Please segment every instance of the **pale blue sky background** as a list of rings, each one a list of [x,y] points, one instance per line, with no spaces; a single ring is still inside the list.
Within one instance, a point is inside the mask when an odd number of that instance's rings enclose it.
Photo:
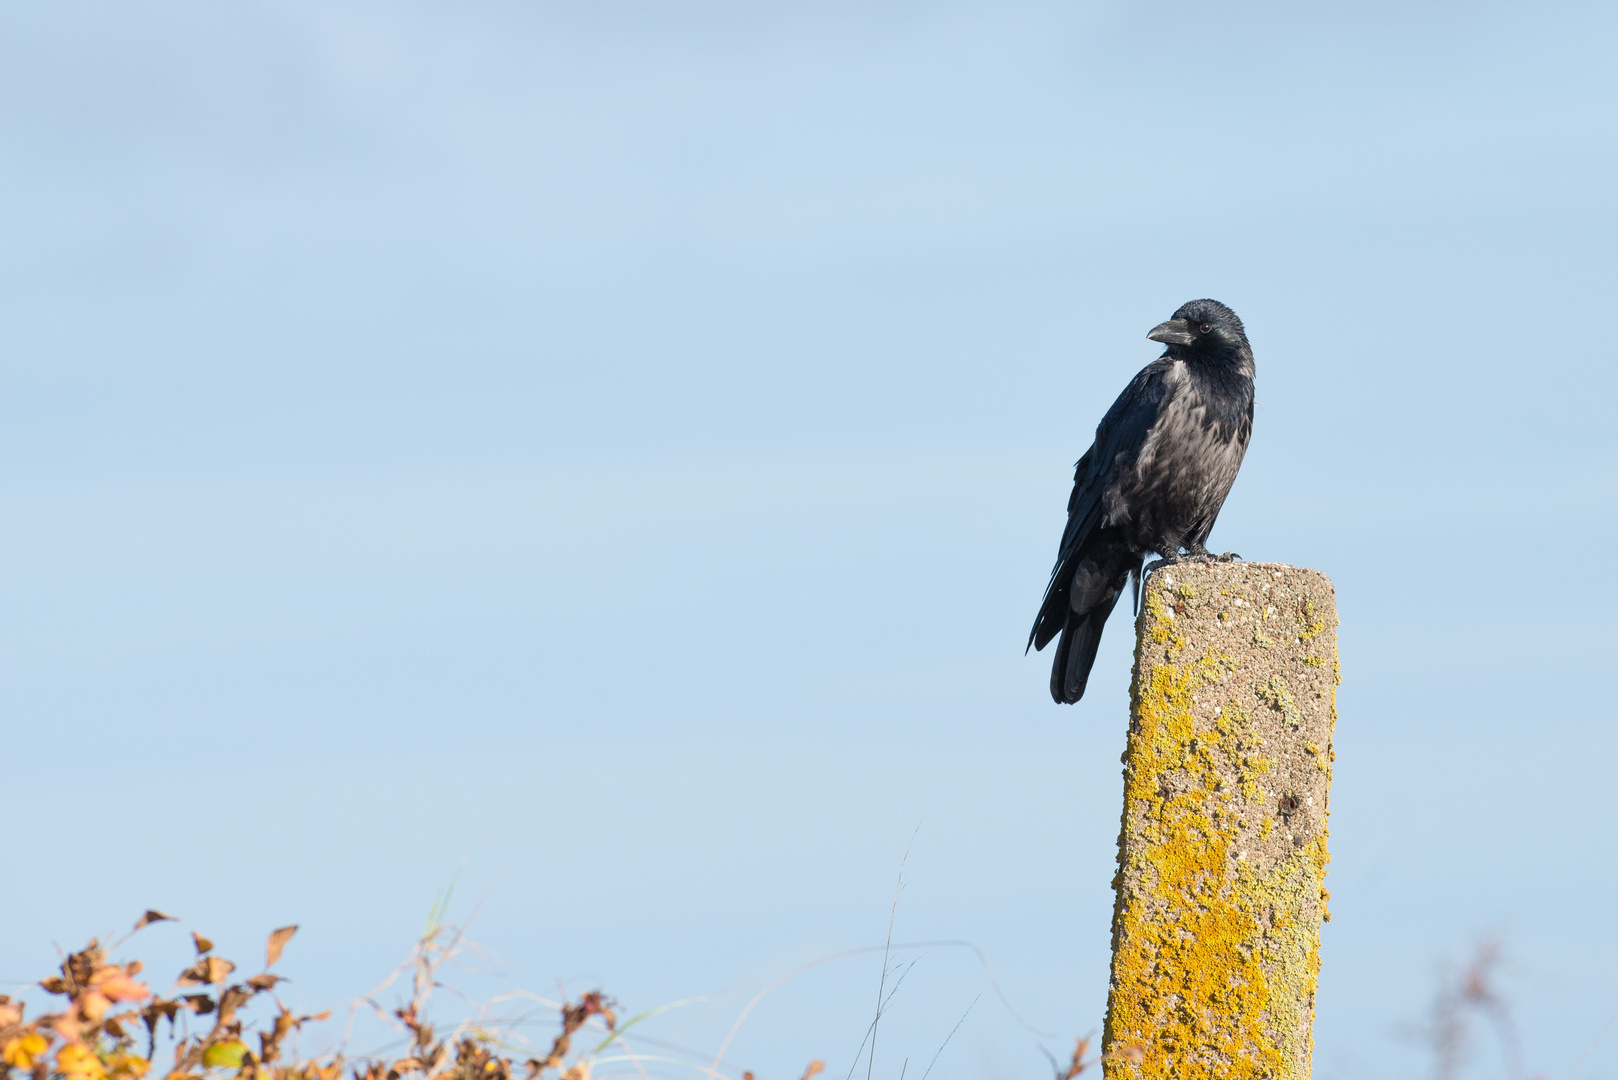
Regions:
[[[303,924],[285,959],[296,1005],[329,1005],[368,990],[406,950],[432,898],[458,873],[457,905],[494,957],[468,990],[607,986],[630,1010],[715,993],[648,1026],[655,1039],[712,1051],[748,996],[801,961],[882,940],[900,860],[915,832],[895,936],[973,940],[1042,1041],[1008,1018],[967,953],[928,951],[896,998],[874,1073],[916,1075],[973,998],[984,995],[934,1069],[938,1077],[1032,1077],[1102,1019],[1131,634],[1115,619],[1085,703],[1063,710],[1046,698],[1047,658],[1021,655],[1059,533],[1071,464],[1120,386],[1155,353],[1144,333],[1186,299],[1211,294],[1245,317],[1258,357],[1259,408],[1252,451],[1212,542],[1329,572],[1339,587],[1344,672],[1316,1073],[1323,1080],[1422,1075],[1427,1059],[1403,1032],[1421,1019],[1442,960],[1500,933],[1531,1064],[1560,1079],[1618,1009],[1613,698],[1615,477],[1618,9],[1600,4],[331,3],[13,4],[0,11],[0,646],[8,831],[0,979],[38,978],[55,952],[157,905],[249,956],[273,925]],[[829,963],[765,999],[727,1057],[765,1080],[792,1080],[811,1056],[845,1074],[875,998],[876,959]],[[1580,1075],[1618,1077],[1618,1034]],[[158,927],[147,948],[179,957],[182,932]],[[1485,1042],[1472,1075],[1502,1073]]]

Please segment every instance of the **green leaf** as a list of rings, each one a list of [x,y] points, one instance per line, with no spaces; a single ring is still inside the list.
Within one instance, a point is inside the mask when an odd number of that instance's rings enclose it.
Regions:
[[[210,1045],[204,1052],[202,1060],[205,1066],[235,1068],[240,1067],[249,1047],[239,1039]]]

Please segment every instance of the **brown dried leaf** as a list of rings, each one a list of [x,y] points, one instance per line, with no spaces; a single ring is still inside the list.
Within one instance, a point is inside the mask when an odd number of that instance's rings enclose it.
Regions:
[[[177,1003],[199,1015],[206,1015],[212,1013],[216,1007],[215,1001],[209,996],[205,994],[186,995]],[[172,1012],[169,1019],[173,1019]]]
[[[92,939],[83,950],[69,955],[60,967],[70,994],[87,985],[95,970],[104,964],[104,952],[100,947],[97,939]]]
[[[175,917],[168,915],[156,910],[149,909],[142,915],[134,926],[134,930],[139,930],[148,925],[155,922],[166,921],[176,921]]]
[[[241,985],[234,985],[227,988],[220,996],[218,1007],[219,1016],[218,1023],[222,1025],[230,1023],[234,1018],[237,1008],[246,1003],[253,994]]]
[[[149,1035],[155,1038],[156,1028],[159,1021],[166,1016],[172,1026],[175,1017],[182,1006],[182,1002],[158,998],[146,1006],[140,1014],[147,1028]]]
[[[810,1080],[825,1069],[825,1065],[823,1061],[817,1059],[811,1061],[807,1067],[803,1075],[802,1080]]]
[[[54,994],[64,994],[68,993],[67,983],[63,978],[56,976],[52,976],[42,981],[39,985],[48,992]]]
[[[1075,1050],[1070,1063],[1066,1071],[1057,1074],[1056,1080],[1074,1080],[1096,1062],[1092,1061],[1084,1060],[1090,1045],[1089,1037],[1077,1039]],[[1144,1048],[1141,1054],[1144,1058]]]
[[[214,943],[210,940],[193,931],[192,935],[196,951],[199,956],[205,955],[214,948]]]
[[[279,1047],[286,1035],[296,1027],[295,1017],[283,1006],[275,1019],[271,1031],[259,1033],[261,1049],[259,1057],[262,1062],[269,1063],[275,1061],[279,1056]]]
[[[279,981],[283,981],[283,977],[277,976],[272,974],[264,973],[252,977],[247,980],[247,985],[255,991],[260,992],[272,990]]]
[[[299,927],[295,924],[277,929],[270,934],[267,941],[265,968],[272,967],[280,957],[286,944],[297,931]]]
[[[201,959],[181,973],[179,980],[180,985],[195,985],[207,983],[217,984],[223,982],[234,969],[235,965],[229,961],[216,956],[208,956]]]

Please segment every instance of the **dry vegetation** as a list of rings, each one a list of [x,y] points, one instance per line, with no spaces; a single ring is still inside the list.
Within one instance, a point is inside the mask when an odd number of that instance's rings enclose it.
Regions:
[[[274,992],[283,978],[272,971],[297,927],[282,927],[268,935],[262,971],[242,978],[235,963],[215,954],[212,941],[192,932],[195,956],[165,992],[152,990],[139,960],[121,962],[108,958],[142,928],[171,917],[148,910],[126,937],[106,947],[95,940],[63,960],[57,973],[37,984],[51,998],[46,1010],[30,1018],[24,1001],[0,994],[0,1080],[592,1080],[597,1065],[631,1063],[640,1080],[650,1080],[644,1065],[653,1062],[689,1067],[698,1078],[729,1080],[718,1062],[646,1057],[629,1051],[625,1031],[660,1009],[619,1022],[614,1002],[598,989],[572,1000],[550,1001],[531,995],[511,995],[554,1011],[559,1029],[540,1053],[512,1023],[493,1017],[488,1005],[441,1034],[428,1013],[441,968],[467,945],[460,930],[439,920],[436,910],[408,959],[369,995],[351,1004],[342,1043],[306,1057],[297,1052],[298,1034],[305,1025],[330,1020],[330,1012],[298,1016]],[[1487,940],[1436,993],[1429,1022],[1413,1033],[1432,1050],[1435,1080],[1457,1080],[1476,1048],[1475,1022],[1492,1028],[1507,1078],[1529,1078],[1508,1006],[1495,984],[1501,951]],[[399,1033],[399,1049],[390,1054],[348,1054],[345,1046],[356,1015],[368,1010]],[[1051,1061],[1055,1080],[1074,1080],[1093,1066],[1088,1039],[1079,1039],[1068,1064]],[[406,979],[409,993],[403,1004],[388,1010],[377,1002],[381,992]],[[588,1026],[598,1033],[583,1050],[574,1046],[575,1037]],[[801,1080],[812,1080],[825,1066],[813,1060]],[[880,1008],[866,1037],[873,1038]]]
[[[141,961],[114,958],[136,933],[155,923],[175,921],[159,911],[146,911],[129,934],[107,946],[96,940],[62,959],[58,973],[39,982],[45,1008],[30,1010],[30,1001],[0,994],[0,1080],[594,1080],[596,1069],[652,1080],[648,1070],[689,1072],[700,1080],[732,1080],[721,1068],[725,1048],[750,1009],[779,981],[753,999],[712,1061],[637,1053],[629,1048],[626,1031],[663,1008],[619,1021],[614,1002],[599,989],[559,1002],[524,993],[505,994],[478,1007],[473,1016],[441,1028],[429,1011],[444,966],[469,947],[460,929],[443,921],[439,903],[407,960],[368,995],[351,1004],[337,1045],[305,1056],[298,1048],[302,1029],[331,1019],[331,1012],[301,1015],[288,1008],[275,991],[284,978],[273,970],[298,927],[284,926],[268,935],[262,971],[244,977],[234,962],[216,954],[211,940],[192,932],[195,955],[166,990],[155,991]],[[356,1019],[369,1015],[381,1020],[398,1035],[390,1053],[355,1054],[346,1049]],[[1095,1063],[1085,1058],[1089,1040],[1079,1040],[1069,1065],[1054,1065],[1055,1080],[1073,1080]],[[535,1045],[524,1035],[537,1006],[555,1016],[558,1029]],[[887,991],[865,1036],[872,1052]],[[393,986],[403,1003],[388,1009],[378,999]],[[801,1080],[811,1080],[825,1069],[819,1060],[808,1063]],[[755,1080],[752,1072],[742,1072],[738,1080]],[[884,947],[884,982],[890,974]]]
[[[1504,1073],[1508,1080],[1523,1080],[1528,1077],[1520,1038],[1508,1004],[1497,984],[1502,955],[1500,943],[1487,937],[1478,943],[1471,958],[1442,982],[1432,1002],[1429,1023],[1416,1033],[1433,1054],[1435,1080],[1457,1080],[1476,1049],[1475,1027],[1480,1019],[1493,1029]],[[1545,1080],[1541,1074],[1531,1080]]]
[[[376,1004],[375,993],[352,1006],[344,1040],[357,1009],[372,1009],[404,1035],[404,1049],[395,1056],[348,1056],[342,1046],[306,1058],[297,1052],[297,1034],[305,1025],[329,1019],[330,1013],[298,1016],[281,1002],[274,991],[283,978],[272,971],[297,927],[283,927],[269,935],[262,972],[243,978],[233,962],[215,954],[211,940],[192,933],[196,956],[166,991],[156,992],[143,977],[143,963],[109,959],[129,938],[105,947],[96,940],[62,960],[59,973],[38,984],[53,998],[45,1013],[29,1018],[25,1002],[0,994],[0,1080],[198,1080],[226,1076],[241,1080],[511,1080],[589,1080],[592,1062],[621,1035],[612,1001],[597,990],[554,1005],[561,1028],[544,1052],[522,1053],[522,1038],[492,1022],[462,1021],[441,1035],[427,1014],[441,966],[465,945],[459,930],[432,918],[411,956],[376,992],[409,975],[409,1000],[389,1011]],[[586,1052],[575,1050],[573,1038],[588,1024],[606,1036]],[[171,917],[148,910],[130,934]]]

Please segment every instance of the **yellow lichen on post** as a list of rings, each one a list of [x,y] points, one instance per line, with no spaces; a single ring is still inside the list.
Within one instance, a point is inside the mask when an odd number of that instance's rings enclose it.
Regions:
[[[1327,816],[1337,675],[1335,594],[1328,578],[1314,571],[1273,564],[1197,563],[1165,568],[1147,580],[1138,626],[1113,929],[1113,961],[1102,1057],[1106,1077],[1151,1080],[1208,1078],[1302,1080],[1309,1076],[1320,927],[1326,913]]]

